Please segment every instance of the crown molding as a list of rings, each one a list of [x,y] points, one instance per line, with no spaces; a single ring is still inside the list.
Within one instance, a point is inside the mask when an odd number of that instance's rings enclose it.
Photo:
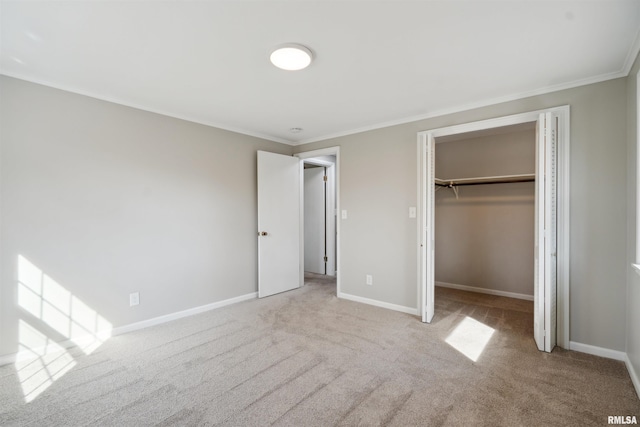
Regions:
[[[640,52],[640,29],[639,29],[628,53],[626,58],[621,72],[626,76],[629,74]]]
[[[400,125],[471,110],[522,99],[546,94],[610,80],[622,77],[626,77],[629,73],[623,70],[560,84],[490,99],[487,100],[439,110],[429,113],[408,117],[344,131],[313,138],[302,140],[293,145],[302,145],[370,131],[388,127]]]
[[[296,145],[295,142],[270,135],[245,129],[234,127],[211,121],[198,119],[185,115],[178,114],[164,110],[151,108],[123,100],[118,98],[101,95],[79,89],[69,86],[55,84],[44,80],[30,78],[13,73],[0,69],[0,74],[9,77],[52,88],[116,104],[152,113],[170,117],[227,131],[288,145]]]
[[[141,110],[232,132],[292,146],[299,146],[375,130],[419,121],[480,108],[551,93],[628,76],[631,69],[640,51],[640,29],[626,58],[622,69],[618,71],[531,90],[448,108],[438,110],[428,113],[406,117],[394,120],[381,122],[374,124],[296,141],[285,139],[262,133],[225,125],[213,121],[203,120],[162,110],[150,108],[116,98],[99,95],[68,86],[53,84],[49,82],[25,77],[0,69],[0,74],[10,77],[53,88]]]

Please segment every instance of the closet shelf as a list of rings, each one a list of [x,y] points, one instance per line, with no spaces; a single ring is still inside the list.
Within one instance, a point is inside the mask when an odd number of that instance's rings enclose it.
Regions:
[[[535,182],[535,174],[519,174],[517,175],[508,175],[484,177],[465,178],[447,179],[443,179],[435,178],[434,181],[436,186],[450,188],[460,186],[477,185],[524,182]]]

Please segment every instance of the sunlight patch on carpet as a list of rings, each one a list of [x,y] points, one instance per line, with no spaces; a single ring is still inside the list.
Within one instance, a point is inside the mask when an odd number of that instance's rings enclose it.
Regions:
[[[484,350],[495,331],[496,330],[472,318],[467,316],[458,325],[445,340],[451,346],[471,360],[476,362]]]

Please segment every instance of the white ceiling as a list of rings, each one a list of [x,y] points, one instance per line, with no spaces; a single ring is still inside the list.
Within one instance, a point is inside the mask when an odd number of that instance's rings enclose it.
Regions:
[[[640,45],[640,0],[563,1],[526,0],[476,1],[299,1],[279,2],[265,1],[184,1],[62,2],[0,2],[1,33],[0,70],[2,74],[180,118],[291,144],[298,144],[437,115],[627,75]],[[278,70],[268,62],[271,48],[286,42],[302,43],[314,51],[315,60],[308,69],[296,72]],[[296,135],[288,131],[293,126],[305,129]]]

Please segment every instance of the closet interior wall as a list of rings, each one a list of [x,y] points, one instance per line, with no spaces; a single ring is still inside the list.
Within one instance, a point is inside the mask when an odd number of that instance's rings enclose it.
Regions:
[[[439,188],[435,194],[435,280],[437,286],[461,286],[473,288],[469,290],[506,292],[527,299],[533,299],[534,267],[534,230],[535,182],[519,182],[463,186],[457,187],[458,197],[451,188]],[[491,136],[487,132],[436,139],[435,158],[435,178],[447,180],[493,176],[529,174],[535,173],[535,123],[513,127],[496,129]]]

